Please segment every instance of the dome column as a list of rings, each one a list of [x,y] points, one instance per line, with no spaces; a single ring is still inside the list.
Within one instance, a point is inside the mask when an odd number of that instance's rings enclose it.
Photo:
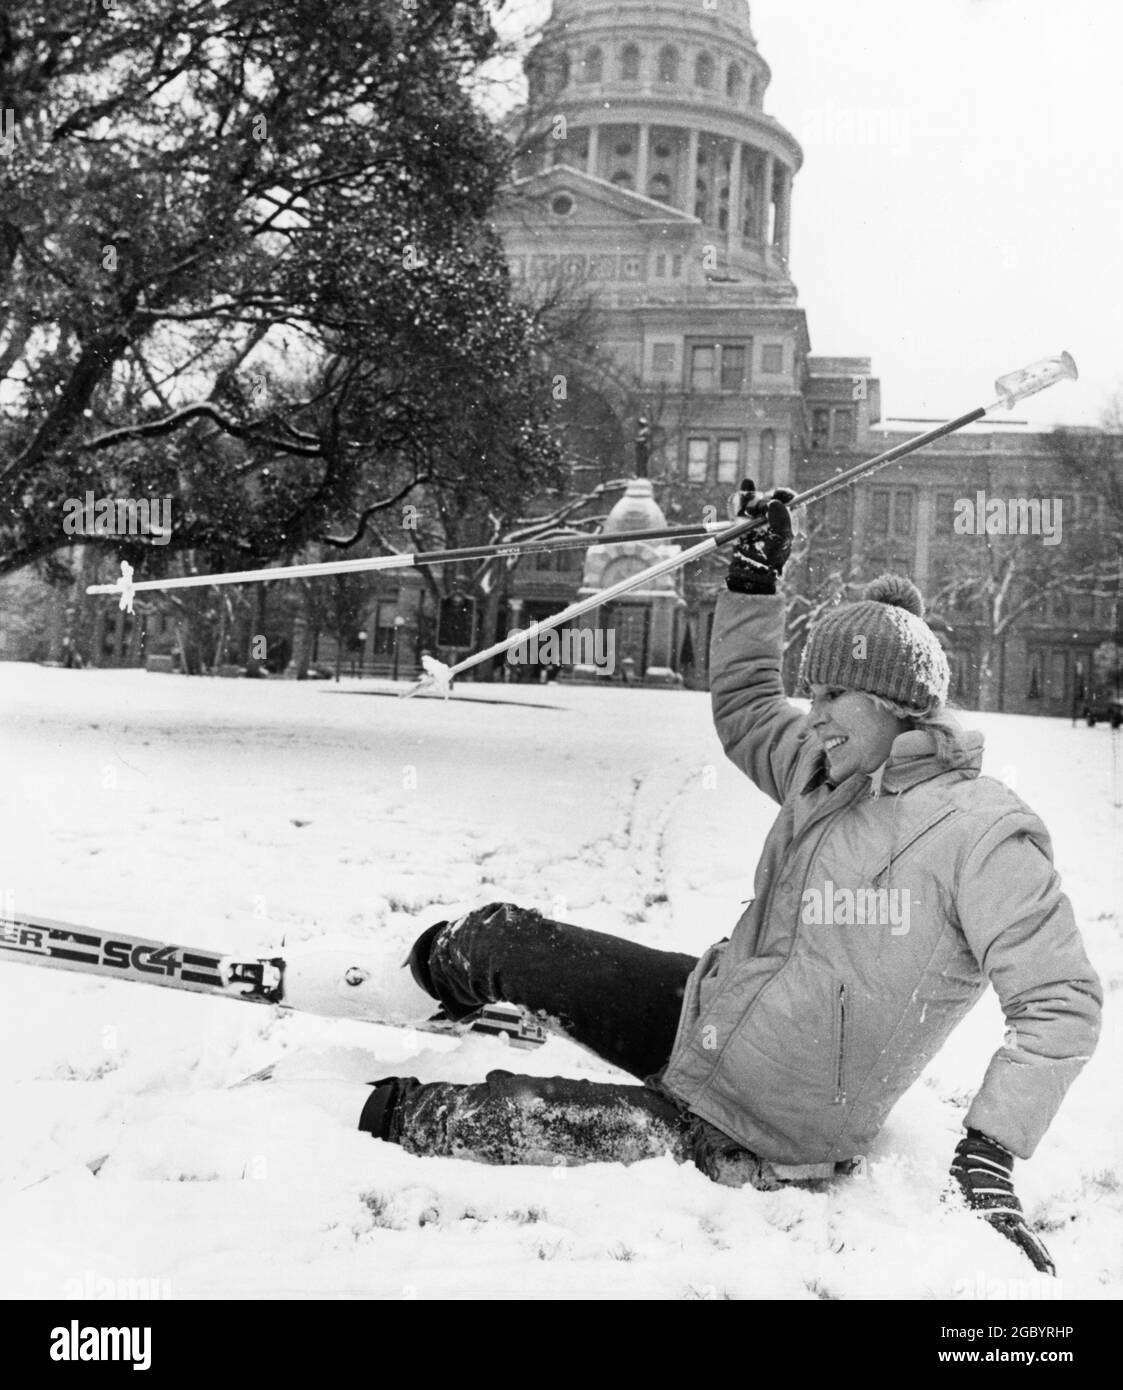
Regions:
[[[769,233],[770,212],[773,200],[775,159],[771,153],[767,153],[764,160],[760,206],[760,240],[767,246],[771,244]]]
[[[636,168],[636,192],[647,197],[649,180],[650,138],[650,124],[646,122],[641,122],[638,127],[637,159]]]
[[[680,204],[681,210],[692,216],[694,212],[694,205],[696,193],[699,141],[699,134],[697,128],[691,128],[688,133],[688,139],[686,169],[686,187]]]
[[[742,142],[735,140],[732,145],[729,185],[729,200],[727,234],[727,254],[731,256],[740,251],[741,241],[741,216]]]
[[[789,256],[790,234],[790,217],[792,178],[790,169],[782,165],[779,188],[777,192],[776,233],[775,239],[777,248],[786,265]]]

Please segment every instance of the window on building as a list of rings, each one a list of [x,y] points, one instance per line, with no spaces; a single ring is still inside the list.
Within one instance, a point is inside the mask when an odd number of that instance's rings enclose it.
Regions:
[[[689,482],[706,482],[708,478],[709,452],[709,438],[688,438],[687,445],[687,476]]]
[[[890,528],[890,508],[891,494],[888,489],[875,489],[871,491],[870,502],[870,528],[873,535],[888,536]]]
[[[677,49],[672,46],[666,46],[659,52],[658,63],[658,73],[660,82],[671,84],[677,82],[679,70],[679,55]]]
[[[598,83],[602,81],[603,67],[603,57],[602,52],[599,48],[593,47],[586,52],[583,63],[583,81],[590,83]]]
[[[1095,606],[1095,598],[1092,592],[1085,590],[1076,590],[1073,594],[1073,621],[1078,624],[1089,626],[1094,622]]]
[[[736,439],[720,439],[718,444],[717,479],[718,483],[734,483],[738,481],[740,474],[740,441]]]
[[[761,83],[759,77],[754,76],[750,82],[749,103],[751,107],[759,107],[761,100]]]
[[[835,447],[844,447],[854,442],[854,414],[851,408],[833,410],[832,437]]]
[[[714,83],[714,59],[707,53],[700,53],[697,58],[695,64],[695,86],[708,90],[712,88]]]
[[[1094,494],[1079,494],[1076,499],[1077,506],[1074,521],[1085,527],[1092,527],[1097,524],[1099,512],[1099,498]],[[1053,524],[1056,525],[1057,520],[1054,507],[1053,512]],[[1065,521],[1062,517],[1062,526]]]
[[[373,656],[378,657],[387,657],[392,655],[394,647],[396,629],[395,622],[397,611],[397,602],[379,602],[376,607],[374,631]]]
[[[1064,587],[1060,587],[1052,591],[1049,602],[1050,612],[1053,620],[1063,622],[1069,619],[1071,615],[1071,605],[1068,590]]]
[[[1051,700],[1063,704],[1067,704],[1068,688],[1068,652],[1063,650],[1053,650],[1050,656],[1049,689],[1048,693]]]
[[[675,254],[672,258],[672,278],[677,278],[681,276],[682,272],[682,265],[683,259],[681,254]]]
[[[720,342],[691,345],[689,361],[690,378],[689,383],[690,389],[701,391],[743,392],[747,384],[750,343]]]
[[[945,537],[954,535],[955,503],[957,499],[957,493],[949,491],[939,490],[935,496],[935,506],[934,525],[935,535],[939,537]]]
[[[675,348],[673,343],[654,343],[652,351],[652,363],[653,371],[660,373],[673,372],[675,364]]]
[[[620,169],[613,173],[610,182],[616,186],[631,190],[633,186],[633,178],[631,172],[627,170]]]
[[[761,435],[761,457],[762,471],[767,477],[771,478],[775,463],[776,434],[773,429],[765,429]]]
[[[741,234],[745,238],[751,238],[755,236],[755,223],[753,195],[751,188],[745,192],[743,202]]]
[[[722,184],[719,190],[718,205],[718,216],[717,221],[719,230],[723,232],[728,231],[729,219],[729,208],[730,190],[728,184]]]
[[[659,201],[670,202],[671,196],[671,181],[668,175],[661,173],[657,173],[649,180],[649,196],[653,199]]]
[[[761,365],[762,371],[772,374],[783,373],[783,344],[766,344],[762,349]]]
[[[813,450],[824,449],[829,446],[829,431],[830,425],[829,410],[825,408],[815,408],[812,412],[812,437],[811,446]]]
[[[894,491],[893,512],[893,533],[898,536],[912,536],[914,527],[914,501],[912,489]]]
[[[714,389],[717,352],[716,346],[694,346],[691,350],[691,372],[690,385],[692,390],[701,391],[710,391]]]
[[[703,179],[699,178],[696,183],[696,191],[694,211],[694,216],[705,223],[709,221],[709,198],[707,182]]]
[[[742,98],[744,86],[744,76],[742,68],[736,63],[731,63],[727,71],[726,84],[726,97],[732,101],[739,102]]]
[[[812,524],[815,529],[831,536],[845,535],[850,530],[850,492],[846,490],[830,494],[808,513]]]
[[[725,344],[720,347],[721,367],[721,387],[723,391],[739,392],[743,390],[745,382],[746,351],[744,346]]]
[[[620,76],[623,81],[637,81],[640,75],[640,65],[641,57],[639,48],[632,43],[624,47],[620,55]]]

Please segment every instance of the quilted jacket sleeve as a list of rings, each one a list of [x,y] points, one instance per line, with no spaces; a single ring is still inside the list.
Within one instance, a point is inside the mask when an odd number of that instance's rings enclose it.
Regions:
[[[780,675],[785,603],[781,596],[739,595],[727,591],[718,596],[710,655],[711,702],[715,727],[727,756],[766,794],[781,803],[791,785],[802,755],[810,752],[808,719],[786,700]]]
[[[1097,1044],[1103,995],[1100,982],[1086,955],[1068,898],[1064,894],[1051,860],[1048,837],[1039,820],[1027,809],[1004,814],[969,848],[961,861],[957,892],[957,907],[961,926],[982,971],[999,997],[1008,1025],[1006,1042],[993,1056],[966,1118],[966,1126],[982,1131],[1022,1159],[1030,1157],[1053,1118],[1067,1090]]]

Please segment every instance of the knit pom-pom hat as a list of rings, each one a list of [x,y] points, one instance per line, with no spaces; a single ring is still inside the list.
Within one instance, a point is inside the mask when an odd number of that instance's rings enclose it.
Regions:
[[[804,651],[800,671],[800,687],[821,684],[877,695],[918,714],[926,714],[947,699],[950,676],[947,660],[939,640],[924,620],[924,601],[917,587],[904,576],[886,573],[867,584],[861,600],[832,609],[815,623]]]

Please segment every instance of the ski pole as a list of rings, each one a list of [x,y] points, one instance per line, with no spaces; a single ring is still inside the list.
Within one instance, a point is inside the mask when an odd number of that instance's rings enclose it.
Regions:
[[[431,657],[422,657],[426,674],[401,696],[406,699],[424,688],[437,688],[447,697],[451,680],[463,672],[609,602],[633,589],[672,572],[768,523],[764,516],[742,518],[693,546],[620,581],[449,667]],[[855,481],[950,434],[979,419],[1000,405],[1010,410],[1017,402],[1048,388],[1062,379],[1077,379],[1076,363],[1068,352],[1042,360],[996,379],[997,399],[935,427],[798,494],[788,506],[792,508],[805,507],[850,485]]]
[[[607,543],[602,533],[585,533],[538,539],[335,561],[313,562],[281,567],[136,581],[129,586],[129,593],[234,584],[297,578],[311,578],[342,574],[414,568],[496,557],[516,558],[530,555],[588,548]],[[693,539],[723,530],[724,522],[704,522],[691,525],[670,526],[622,532],[612,536],[611,543]],[[124,583],[119,579],[113,583],[94,584],[87,587],[86,594],[124,594]]]

